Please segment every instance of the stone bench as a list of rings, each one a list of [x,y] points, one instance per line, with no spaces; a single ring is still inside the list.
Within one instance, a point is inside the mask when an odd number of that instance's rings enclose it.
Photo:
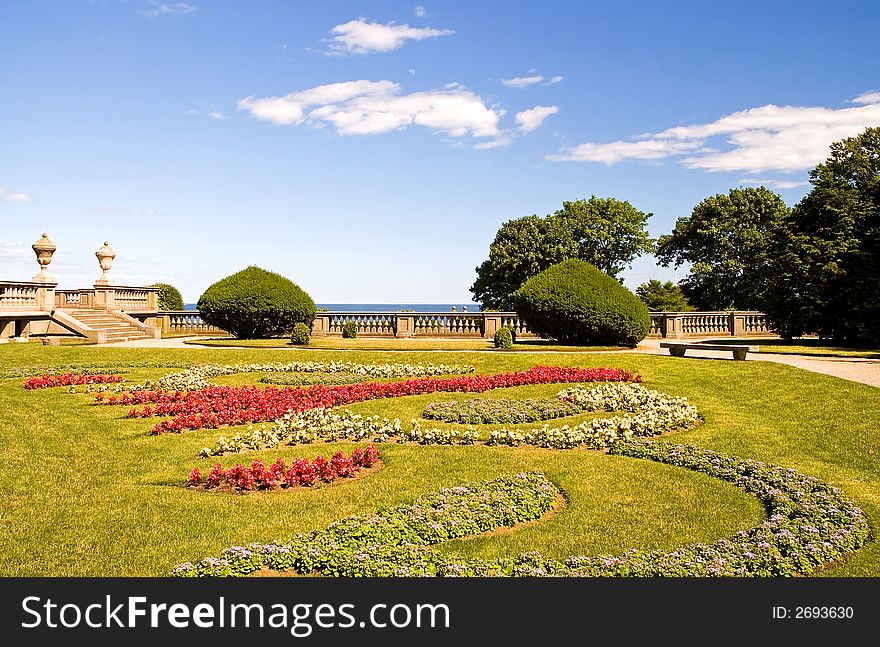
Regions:
[[[727,351],[732,352],[735,360],[745,360],[748,352],[756,353],[759,352],[759,347],[755,346],[724,344],[690,343],[682,342],[660,342],[660,348],[668,348],[671,355],[677,357],[684,357],[686,351],[690,349],[695,350]]]

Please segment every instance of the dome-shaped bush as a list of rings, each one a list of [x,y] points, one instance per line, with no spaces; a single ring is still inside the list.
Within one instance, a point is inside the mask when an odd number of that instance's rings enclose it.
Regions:
[[[524,319],[530,330],[543,337],[551,337],[565,343],[606,344],[634,347],[646,336],[650,328],[650,316],[645,304],[616,280],[590,264],[577,259],[570,259],[549,268],[525,282],[514,295],[517,313]]]
[[[513,339],[510,327],[503,326],[497,330],[494,336],[494,348],[509,349],[513,347]]]
[[[311,333],[311,328],[304,323],[298,322],[293,327],[290,338],[292,345],[309,345]]]
[[[239,338],[262,338],[289,334],[297,322],[311,326],[316,314],[316,307],[312,298],[291,280],[253,265],[214,284],[203,293],[198,302],[198,309],[205,322],[229,332]]]

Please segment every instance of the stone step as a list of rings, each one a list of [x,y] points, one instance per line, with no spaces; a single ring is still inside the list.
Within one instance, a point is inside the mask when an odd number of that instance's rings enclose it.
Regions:
[[[108,338],[111,337],[118,336],[145,335],[139,330],[133,327],[128,328],[117,328],[105,331]]]

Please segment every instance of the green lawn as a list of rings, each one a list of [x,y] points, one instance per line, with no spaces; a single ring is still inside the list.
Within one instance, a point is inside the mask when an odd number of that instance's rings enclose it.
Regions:
[[[761,521],[764,513],[756,500],[729,485],[697,473],[653,463],[582,450],[558,451],[531,448],[382,446],[385,467],[367,477],[323,488],[247,495],[192,491],[180,486],[191,468],[213,464],[196,458],[199,449],[230,430],[209,430],[157,437],[148,436],[151,420],[125,420],[125,408],[95,407],[85,394],[69,395],[62,389],[23,391],[20,377],[0,379],[0,481],[5,504],[0,509],[0,574],[9,575],[165,575],[175,563],[217,554],[227,546],[287,537],[296,532],[319,528],[345,515],[408,500],[442,486],[528,469],[541,469],[567,493],[568,505],[554,518],[513,532],[451,543],[440,548],[460,555],[490,557],[536,549],[554,556],[618,552],[628,547],[665,548],[726,536]],[[704,415],[706,424],[678,436],[681,441],[795,468],[841,486],[866,512],[876,535],[880,514],[880,389],[766,362],[688,361],[656,355],[581,353],[534,356],[518,353],[395,353],[392,359],[382,352],[244,349],[139,349],[11,344],[0,347],[0,376],[30,368],[83,364],[125,371],[127,381],[157,377],[173,369],[147,367],[151,362],[167,365],[331,359],[376,362],[472,363],[483,373],[526,368],[538,363],[578,366],[617,366],[642,373],[649,387],[688,397]],[[455,397],[444,394],[360,403],[355,410],[405,419],[417,416],[428,402]],[[824,574],[840,576],[880,576],[880,550],[875,542]],[[310,457],[352,444],[305,446],[226,457],[216,461],[228,466],[240,460]],[[554,394],[560,387],[536,386],[494,391],[487,397],[524,397]],[[236,382],[257,382],[258,374],[225,379]]]

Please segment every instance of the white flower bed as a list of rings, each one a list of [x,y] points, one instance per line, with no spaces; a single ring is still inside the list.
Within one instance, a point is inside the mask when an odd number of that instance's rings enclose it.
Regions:
[[[581,447],[604,449],[620,441],[688,429],[700,421],[696,407],[685,398],[670,396],[637,384],[618,382],[589,387],[577,386],[560,391],[558,398],[577,404],[584,412],[621,411],[620,415],[591,419],[576,425],[551,426],[546,424],[539,428],[480,431],[470,425],[464,428],[426,428],[417,420],[411,420],[409,428],[404,428],[399,419],[391,420],[377,416],[365,417],[347,410],[314,409],[295,415],[287,415],[270,426],[250,427],[247,432],[228,438],[222,436],[213,447],[202,448],[201,457],[239,452],[248,449],[273,448],[284,442],[291,445],[320,442],[371,440],[375,442],[389,442],[450,445],[530,445],[558,449]]]
[[[316,372],[335,373],[349,373],[371,378],[423,377],[441,375],[452,375],[472,373],[476,370],[473,365],[417,364],[360,364],[352,362],[337,362],[303,362],[223,365],[213,364],[190,368],[186,370],[166,375],[154,382],[150,381],[134,386],[122,387],[126,391],[149,390],[189,391],[210,387],[209,380],[214,377],[244,373],[267,372],[312,373]]]

